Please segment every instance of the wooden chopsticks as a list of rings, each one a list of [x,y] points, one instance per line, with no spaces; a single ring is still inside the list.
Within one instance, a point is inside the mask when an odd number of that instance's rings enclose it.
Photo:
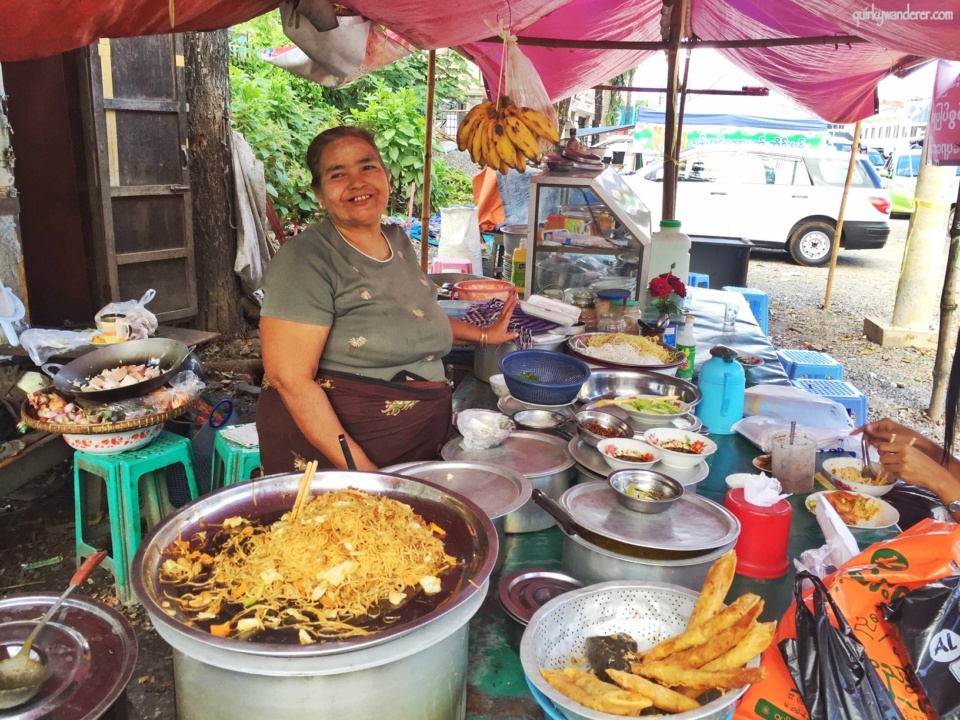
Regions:
[[[312,480],[318,465],[317,461],[310,461],[307,466],[299,485],[297,497],[292,510],[291,522],[296,522],[302,508],[307,502],[309,497]]]

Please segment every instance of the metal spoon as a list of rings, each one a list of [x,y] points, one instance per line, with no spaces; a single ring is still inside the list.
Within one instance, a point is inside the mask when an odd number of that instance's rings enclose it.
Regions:
[[[67,588],[50,607],[39,622],[35,626],[15,656],[0,661],[0,708],[8,708],[23,704],[31,699],[39,690],[49,675],[49,669],[44,665],[30,658],[30,652],[36,638],[41,630],[53,616],[73,590],[89,577],[93,571],[107,555],[106,550],[99,550],[88,558],[73,575]]]

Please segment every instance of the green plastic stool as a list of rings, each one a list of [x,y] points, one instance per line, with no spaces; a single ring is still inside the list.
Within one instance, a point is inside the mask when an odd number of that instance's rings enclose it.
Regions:
[[[248,447],[228,440],[222,436],[222,431],[218,430],[215,437],[211,473],[211,491],[224,487],[249,480],[254,472],[260,469],[261,464],[259,447]]]
[[[143,482],[145,512],[150,522],[158,522],[165,500],[162,494],[166,487],[165,468],[179,463],[183,465],[192,499],[197,499],[198,493],[194,473],[190,440],[162,430],[150,444],[138,449],[115,454],[99,455],[77,451],[74,456],[76,543],[76,558],[78,562],[97,551],[88,541],[90,527],[87,517],[87,497],[84,473],[100,477],[106,485],[111,545],[111,552],[102,564],[114,574],[119,601],[126,606],[137,601],[129,577],[130,566],[142,539],[140,501],[140,490]]]

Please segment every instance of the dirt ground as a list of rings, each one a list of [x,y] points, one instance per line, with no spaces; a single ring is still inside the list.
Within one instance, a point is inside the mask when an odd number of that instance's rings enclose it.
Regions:
[[[871,419],[888,414],[935,436],[943,430],[922,415],[929,400],[933,353],[908,349],[890,350],[876,347],[862,337],[862,323],[865,316],[890,316],[906,237],[906,220],[893,220],[893,235],[885,250],[841,253],[831,311],[821,310],[827,270],[792,265],[784,252],[754,251],[748,283],[768,293],[770,302],[770,337],[778,347],[813,348],[829,353],[845,364],[846,378],[869,395]],[[35,591],[58,591],[65,587],[73,571],[74,536],[72,464],[67,462],[0,500],[0,596]],[[172,720],[176,717],[170,647],[159,638],[141,607],[124,610],[136,631],[139,647],[138,663],[127,693],[128,713],[130,720]],[[251,370],[259,353],[259,340],[253,336],[225,341],[204,350],[205,377],[214,396],[233,398],[240,421],[253,421],[259,378]],[[116,599],[110,574],[99,569],[81,591],[115,607]],[[931,269],[931,283],[939,287],[941,270]],[[24,564],[50,561],[48,566],[25,570]]]

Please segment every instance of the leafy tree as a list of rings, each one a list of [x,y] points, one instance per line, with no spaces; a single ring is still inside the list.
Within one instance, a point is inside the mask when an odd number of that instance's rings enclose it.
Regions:
[[[260,60],[259,50],[290,45],[291,41],[284,35],[278,11],[264,15],[231,29],[231,112],[233,127],[245,137],[264,166],[268,192],[281,219],[287,222],[311,217],[320,210],[310,188],[310,174],[304,163],[308,146],[318,132],[346,121],[369,127],[376,135],[394,183],[395,192],[388,212],[406,214],[410,183],[422,184],[425,131],[423,122],[426,88],[427,53],[418,51],[341,89],[326,88]],[[432,207],[473,201],[470,180],[463,172],[446,165],[441,158],[435,158],[431,197]],[[454,53],[438,53],[435,92],[437,106],[444,100],[461,101],[464,96],[463,79],[467,72],[466,60]],[[415,205],[420,205],[421,188]]]

